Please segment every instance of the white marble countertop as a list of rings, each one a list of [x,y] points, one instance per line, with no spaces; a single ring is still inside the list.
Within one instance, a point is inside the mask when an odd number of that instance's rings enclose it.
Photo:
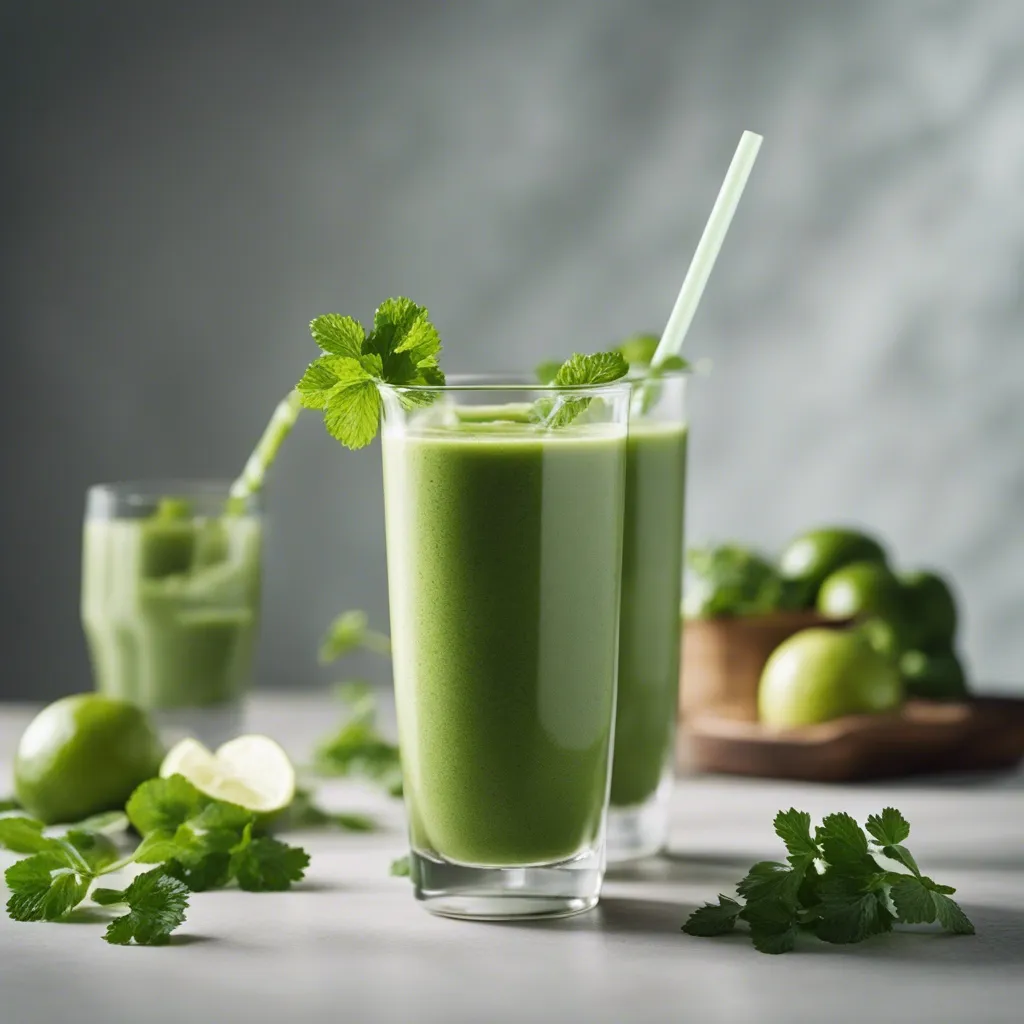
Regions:
[[[477,924],[433,918],[414,902],[407,880],[388,877],[388,863],[405,849],[401,806],[359,786],[334,784],[322,789],[322,801],[334,809],[368,810],[379,816],[381,830],[367,834],[311,833],[297,837],[313,856],[307,880],[290,893],[257,895],[231,891],[197,894],[177,939],[167,948],[110,947],[96,924],[16,924],[0,913],[0,1024],[241,1022],[524,1022],[805,1021],[1021,1022],[1024,1018],[1024,777],[982,781],[947,780],[872,786],[823,786],[704,777],[681,780],[676,794],[670,856],[609,874],[601,906],[591,914],[551,923]],[[753,861],[779,855],[769,822],[778,808],[795,805],[817,816],[843,808],[862,819],[888,802],[901,808],[914,826],[910,844],[926,872],[953,886],[979,931],[974,939],[899,933],[849,948],[809,943],[781,958],[757,954],[744,938],[694,939],[679,932],[692,907],[730,887]],[[321,699],[262,697],[252,707],[251,727],[278,736],[297,756],[308,753],[312,740],[330,727],[332,712]],[[9,756],[30,709],[0,707],[0,796],[9,786]]]

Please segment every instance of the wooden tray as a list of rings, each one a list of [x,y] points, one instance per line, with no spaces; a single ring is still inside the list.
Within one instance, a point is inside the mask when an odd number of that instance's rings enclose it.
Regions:
[[[1024,760],[1024,699],[978,697],[964,703],[908,702],[897,714],[849,716],[819,725],[779,731],[745,719],[707,712],[691,717],[681,724],[680,767],[712,772],[827,782],[888,778],[924,773],[1008,770]]]

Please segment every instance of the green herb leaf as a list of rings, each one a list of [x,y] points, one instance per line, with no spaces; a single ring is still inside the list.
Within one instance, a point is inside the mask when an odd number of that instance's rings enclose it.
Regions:
[[[241,889],[249,891],[283,891],[289,889],[293,883],[301,880],[309,863],[309,855],[302,848],[290,846],[276,839],[265,837],[252,839],[251,828],[247,826],[242,840],[231,854],[230,871]]]
[[[127,815],[122,811],[110,811],[93,815],[75,824],[74,829],[85,832],[100,833],[109,836],[115,835],[126,831],[130,824]]]
[[[164,863],[163,868],[165,873],[181,882],[192,892],[202,892],[226,886],[231,879],[230,862],[230,853],[214,851],[201,855],[185,854]]]
[[[688,935],[703,937],[713,937],[733,931],[737,919],[743,908],[741,904],[720,893],[717,904],[707,903],[693,912],[681,928]]]
[[[790,808],[787,812],[780,811],[774,820],[774,830],[786,846],[789,861],[793,866],[806,865],[821,856],[821,852],[811,836],[810,829],[811,819],[809,813]]]
[[[899,811],[887,806],[880,815],[872,815],[868,817],[866,824],[867,831],[880,846],[893,846],[903,843],[910,835],[910,825]]]
[[[401,766],[399,748],[384,738],[376,727],[376,706],[373,691],[365,687],[350,687],[341,694],[351,708],[350,715],[337,732],[319,743],[314,756],[316,770],[323,775],[367,778],[392,791],[401,785]]]
[[[586,386],[593,386],[611,383],[625,376],[628,372],[628,364],[619,352],[602,352],[590,355],[573,354],[562,365],[554,377],[553,384],[559,387]]]
[[[302,404],[306,409],[321,410],[326,408],[333,388],[338,384],[338,378],[332,369],[333,357],[323,356],[310,363],[296,387]]]
[[[131,796],[126,807],[128,818],[142,836],[158,830],[173,833],[178,827],[197,815],[210,801],[181,775],[174,775],[168,778],[155,778],[141,784]]]
[[[874,877],[850,877],[831,867],[822,880],[820,886],[821,897],[820,918],[815,929],[818,937],[830,943],[843,944],[859,942],[872,935],[892,930],[893,917],[887,907],[883,888],[884,874]]]
[[[3,798],[0,798],[0,814],[12,811],[18,811],[22,810],[20,803],[13,797],[7,797]]]
[[[366,334],[361,324],[352,318],[333,313],[319,316],[310,322],[310,332],[322,351],[337,356],[357,358],[362,354],[362,349]]]
[[[91,897],[96,904],[104,906],[117,905],[125,902],[125,896],[123,890],[116,890],[108,888],[99,887],[93,890]]]
[[[331,367],[337,377],[337,382],[329,392],[324,408],[325,412],[324,422],[329,433],[347,447],[357,449],[369,444],[377,434],[381,404],[376,378],[356,359],[336,359]]]
[[[617,350],[629,363],[631,368],[635,367],[642,368],[650,365],[659,343],[659,337],[653,334],[645,333],[636,333],[627,338],[617,346]]]
[[[799,929],[798,912],[794,903],[789,900],[766,898],[747,903],[739,915],[750,925],[751,939],[756,949],[763,953],[778,954],[790,951],[794,948],[796,936]]]
[[[737,545],[729,544],[704,548],[692,548],[687,551],[686,560],[688,575],[683,607],[686,617],[702,619],[759,615],[774,611],[794,608],[799,605],[799,596],[788,582],[782,579],[775,567],[757,552]]]
[[[737,886],[737,893],[749,903],[766,900],[796,905],[800,886],[802,882],[805,867],[794,869],[778,862],[759,862],[753,866],[745,877]]]
[[[91,878],[77,870],[74,863],[66,852],[45,851],[19,861],[5,871],[5,880],[11,893],[6,906],[9,916],[17,921],[56,921],[64,917],[85,898]]]
[[[943,928],[955,934],[966,935],[975,935],[975,927],[957,903],[941,892],[935,891],[933,895],[936,912],[936,918]]]
[[[389,870],[390,875],[396,877],[409,877],[411,869],[410,866],[410,859],[407,855],[398,858],[391,862]]]
[[[123,902],[130,908],[128,913],[110,923],[104,937],[108,943],[125,945],[133,941],[140,945],[164,945],[168,943],[170,935],[185,919],[185,912],[189,904],[189,889],[181,882],[165,874],[162,869],[157,868],[137,876],[127,888],[117,894],[121,899],[115,900],[114,890],[103,890],[104,898],[108,903]]]
[[[890,897],[896,909],[899,920],[904,923],[933,923],[936,918],[936,909],[933,894],[918,877],[899,875],[891,875]]]
[[[329,627],[320,647],[319,659],[322,664],[328,664],[357,649],[363,648],[385,656],[390,653],[390,640],[386,635],[368,628],[368,616],[363,610],[349,610],[336,617]]]
[[[539,364],[535,369],[535,373],[539,383],[547,385],[552,383],[561,367],[561,363],[554,361],[546,361]]]
[[[58,840],[43,835],[44,823],[19,812],[0,815],[0,846],[16,853],[35,853],[62,848]]]
[[[816,830],[815,839],[829,865],[839,868],[850,874],[873,874],[879,871],[878,865],[869,854],[867,838],[864,832],[852,816],[844,812],[827,816]]]

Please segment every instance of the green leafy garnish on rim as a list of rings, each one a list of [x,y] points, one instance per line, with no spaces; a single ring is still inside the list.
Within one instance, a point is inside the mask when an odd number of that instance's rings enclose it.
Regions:
[[[856,943],[875,935],[892,931],[894,924],[938,924],[946,931],[960,935],[974,934],[975,928],[956,902],[949,898],[956,890],[922,875],[914,858],[903,844],[910,832],[910,825],[897,809],[887,808],[867,820],[867,834],[848,813],[827,815],[811,836],[811,815],[794,809],[779,812],[773,826],[787,849],[786,863],[765,861],[755,864],[735,888],[745,904],[723,895],[693,912],[681,930],[693,936],[711,937],[731,933],[739,920],[747,923],[755,949],[774,955],[792,950],[803,931],[832,944]],[[874,858],[881,856],[904,867],[909,873],[890,870]]]
[[[321,356],[310,364],[297,387],[303,407],[323,411],[325,425],[329,433],[347,447],[357,450],[371,442],[378,431],[382,400],[377,386],[382,383],[398,386],[443,386],[445,378],[438,365],[441,342],[425,308],[405,297],[387,299],[376,309],[372,329],[368,334],[357,320],[334,313],[318,316],[310,324],[311,333],[321,349]]]
[[[543,382],[559,388],[593,387],[612,383],[626,376],[629,371],[628,363],[619,352],[603,352],[591,355],[574,354],[556,369],[554,376]],[[545,397],[538,400],[531,411],[531,419],[548,427],[557,428],[569,425],[590,406],[594,396],[573,397],[568,393],[552,398]],[[542,365],[537,372],[546,374],[546,368]]]

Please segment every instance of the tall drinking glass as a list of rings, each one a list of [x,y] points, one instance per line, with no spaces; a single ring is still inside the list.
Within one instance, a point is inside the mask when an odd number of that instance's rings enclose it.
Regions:
[[[93,486],[87,494],[84,530],[81,614],[97,691],[132,702],[150,711],[167,741],[188,734],[208,743],[217,743],[240,732],[243,699],[249,688],[253,653],[257,635],[261,573],[261,522],[258,498],[229,499],[229,483],[210,481],[158,481]]]
[[[388,567],[395,683],[406,804],[410,825],[411,869],[416,895],[435,914],[482,919],[563,916],[592,908],[598,900],[605,864],[605,827],[616,682],[629,384],[558,390],[513,378],[450,378],[445,389],[384,387],[382,436]],[[577,415],[569,425],[548,426],[566,412]]]
[[[672,786],[680,656],[680,610],[683,567],[685,478],[687,446],[686,395],[687,373],[671,371],[656,381],[636,385],[629,430],[627,453],[622,602],[620,633],[618,695],[608,832],[608,859],[614,862],[634,859],[659,852],[667,841],[670,796]]]

